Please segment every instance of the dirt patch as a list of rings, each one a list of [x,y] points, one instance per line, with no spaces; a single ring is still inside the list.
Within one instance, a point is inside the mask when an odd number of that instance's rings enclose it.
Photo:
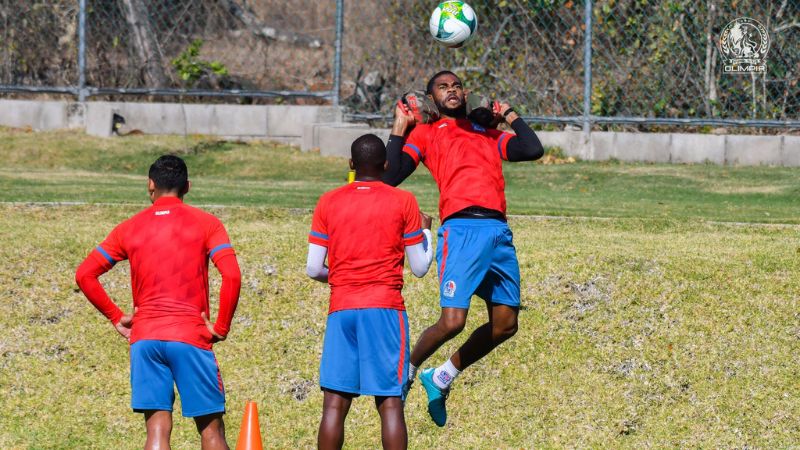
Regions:
[[[583,283],[570,282],[569,287],[574,297],[572,316],[583,316],[596,308],[599,304],[608,302],[611,298],[611,293],[613,289],[613,285],[607,279],[597,276]]]

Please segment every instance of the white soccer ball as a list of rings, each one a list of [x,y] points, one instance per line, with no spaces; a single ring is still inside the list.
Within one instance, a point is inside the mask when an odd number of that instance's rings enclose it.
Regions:
[[[429,26],[431,35],[438,41],[449,47],[459,47],[472,37],[477,28],[477,18],[473,9],[466,3],[462,1],[444,1],[437,6],[430,17]]]

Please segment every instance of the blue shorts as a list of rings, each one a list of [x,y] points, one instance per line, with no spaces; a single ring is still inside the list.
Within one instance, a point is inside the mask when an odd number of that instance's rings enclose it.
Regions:
[[[324,340],[320,369],[320,384],[321,388],[358,395],[381,396],[400,396],[407,377],[409,356],[408,323],[406,312],[392,309],[371,308],[336,311],[328,316]]]
[[[440,286],[440,307],[468,309],[473,295],[477,295],[488,302],[516,307],[520,306],[520,272],[511,230],[504,221],[493,219],[450,219],[445,221],[438,231],[437,257]]]
[[[131,407],[136,412],[143,412],[147,410],[173,411],[174,395],[173,382],[177,387],[181,399],[182,413],[184,417],[196,417],[225,411],[225,401],[224,388],[218,365],[213,351],[201,349],[192,345],[180,342],[152,340],[140,340],[130,346],[130,372],[132,391]]]

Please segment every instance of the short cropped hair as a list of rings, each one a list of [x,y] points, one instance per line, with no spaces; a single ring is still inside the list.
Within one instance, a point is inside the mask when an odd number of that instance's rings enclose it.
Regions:
[[[433,95],[433,91],[437,78],[443,75],[451,75],[456,77],[460,82],[460,78],[456,74],[451,71],[447,70],[442,70],[434,75],[428,82],[426,88],[426,94]]]
[[[156,160],[150,167],[148,177],[154,181],[156,188],[165,191],[181,191],[186,188],[188,181],[188,170],[184,161],[179,157],[172,155],[163,155]]]
[[[385,164],[386,158],[386,147],[382,140],[377,136],[373,134],[365,134],[356,139],[351,146],[351,157],[356,168],[380,168]]]

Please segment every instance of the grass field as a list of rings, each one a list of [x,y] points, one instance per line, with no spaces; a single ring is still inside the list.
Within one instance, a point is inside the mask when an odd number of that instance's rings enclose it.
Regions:
[[[509,205],[523,277],[519,335],[460,376],[450,398],[451,417],[447,428],[439,429],[429,421],[419,383],[411,394],[407,409],[411,448],[532,448],[619,447],[784,448],[800,443],[800,321],[797,272],[800,259],[794,200],[800,187],[797,169],[580,163],[560,166],[520,164],[507,167]],[[172,150],[186,156],[195,186],[186,201],[205,205],[226,223],[243,269],[242,296],[229,340],[215,347],[227,385],[229,442],[235,442],[245,400],[257,400],[267,448],[313,447],[323,397],[316,386],[328,289],[303,275],[310,209],[321,192],[344,182],[344,162],[259,143],[229,144],[200,138],[138,138],[98,140],[71,133],[36,134],[3,130],[0,137],[0,310],[0,448],[140,448],[145,436],[140,416],[130,413],[126,344],[74,286],[74,268],[114,225],[146,205],[143,174],[156,155]],[[434,273],[419,281],[410,276],[405,290],[413,339],[439,315]],[[358,399],[347,422],[347,448],[376,448],[380,446],[378,418],[369,399]],[[130,306],[128,265],[123,262],[101,279],[120,304]],[[434,210],[437,192],[424,168],[407,183],[425,209]],[[175,449],[198,448],[194,428],[190,420],[177,419],[172,441]],[[467,327],[471,330],[486,317],[481,305],[475,305]],[[463,340],[463,335],[437,353],[430,362],[439,363]],[[52,205],[29,202],[84,202],[88,204]],[[220,280],[212,275],[213,292]]]

